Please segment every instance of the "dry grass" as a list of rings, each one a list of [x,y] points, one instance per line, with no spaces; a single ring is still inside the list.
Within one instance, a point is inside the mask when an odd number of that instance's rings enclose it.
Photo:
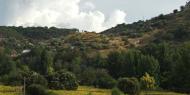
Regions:
[[[79,88],[77,91],[72,91],[60,90],[52,91],[59,95],[111,95],[111,94],[110,90],[104,89],[99,89],[91,87],[82,86],[80,87]]]
[[[111,90],[107,89],[101,89],[90,87],[84,86],[80,86],[78,90],[76,91],[59,90],[50,90],[52,91],[58,95],[111,95]],[[20,87],[16,87],[6,86],[0,85],[0,95],[22,95],[22,88]],[[171,92],[163,91],[144,91],[140,94],[143,95],[186,95],[188,94],[183,94]]]
[[[22,95],[22,88],[20,87],[16,87],[6,86],[0,85],[0,95]]]
[[[64,90],[52,91],[59,95],[111,95],[111,90],[105,89],[99,89],[91,87],[88,87],[82,86],[76,91],[66,91]],[[187,94],[182,94],[173,92],[159,91],[144,91],[140,94],[143,95],[185,95]]]

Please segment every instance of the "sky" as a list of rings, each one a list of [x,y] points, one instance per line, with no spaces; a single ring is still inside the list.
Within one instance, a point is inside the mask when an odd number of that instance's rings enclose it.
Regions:
[[[160,14],[166,14],[170,13],[175,9],[179,9],[180,6],[186,4],[187,0],[0,0],[0,26],[26,26],[24,27],[33,26],[47,26],[49,27],[54,26],[60,28],[77,28],[80,30],[84,30],[91,31],[100,32],[104,30],[115,26],[122,23],[130,23],[135,22],[139,20],[145,20],[159,15]]]

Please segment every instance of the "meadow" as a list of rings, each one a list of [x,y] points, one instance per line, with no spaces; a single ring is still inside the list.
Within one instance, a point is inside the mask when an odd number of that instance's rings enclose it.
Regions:
[[[101,89],[90,87],[82,86],[81,85],[77,91],[73,91],[59,90],[49,90],[52,91],[58,95],[111,95],[111,90],[107,89]],[[22,95],[22,89],[21,87],[17,87],[5,86],[1,85],[0,88],[0,95]],[[182,94],[173,92],[161,91],[144,91],[140,94],[143,95],[185,95],[187,94]]]

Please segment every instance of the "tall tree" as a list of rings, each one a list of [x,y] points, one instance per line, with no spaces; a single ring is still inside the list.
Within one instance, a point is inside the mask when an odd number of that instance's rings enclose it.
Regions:
[[[51,53],[49,52],[51,51],[43,50],[42,54],[41,55],[41,62],[42,70],[42,74],[51,74],[53,71],[53,57]]]

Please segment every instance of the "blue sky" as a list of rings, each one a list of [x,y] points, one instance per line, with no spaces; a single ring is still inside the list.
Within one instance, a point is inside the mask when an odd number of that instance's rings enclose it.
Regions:
[[[141,20],[149,19],[163,13],[163,14],[167,14],[172,12],[174,9],[178,9],[181,5],[186,5],[184,4],[188,1],[186,0],[0,0],[0,25],[29,26],[50,26],[48,27],[54,26],[64,28],[77,28],[81,30],[84,30],[100,32],[104,30],[114,26],[121,23],[131,23],[136,21]]]
[[[140,20],[141,19],[149,19],[162,13],[165,14],[171,13],[174,9],[179,9],[181,5],[185,5],[188,0],[91,0],[96,6],[97,9],[103,12],[108,15],[113,11],[111,10],[119,9],[125,11],[127,15],[126,19],[128,23],[129,23]]]

